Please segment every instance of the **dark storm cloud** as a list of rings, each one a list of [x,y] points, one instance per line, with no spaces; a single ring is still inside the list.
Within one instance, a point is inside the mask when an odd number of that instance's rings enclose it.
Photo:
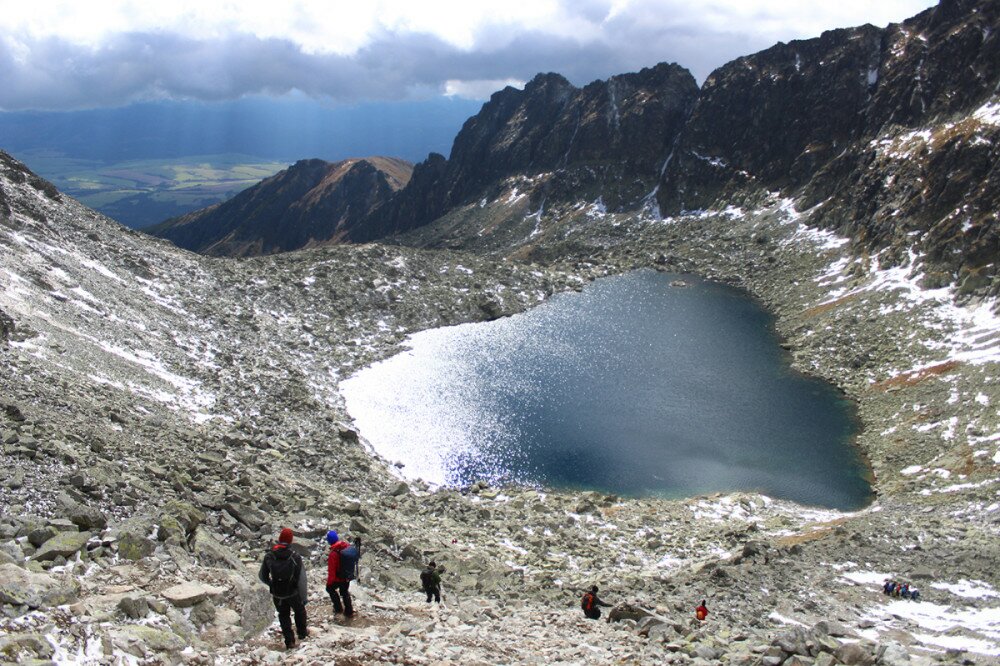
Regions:
[[[342,101],[403,99],[417,89],[440,91],[447,80],[528,79],[539,71],[558,71],[572,79],[587,82],[599,71],[618,72],[629,63],[607,47],[524,31],[495,50],[463,51],[431,35],[384,36],[352,55],[307,54],[291,41],[240,35],[218,40],[197,40],[173,34],[137,33],[118,35],[95,49],[51,38],[29,42],[16,49],[8,41],[0,41],[0,107],[6,110],[79,108],[122,104],[137,100],[168,97],[220,100],[258,93],[279,95],[294,90]]]
[[[0,36],[0,110],[65,109],[123,105],[134,101],[166,98],[221,100],[256,94],[279,95],[295,90],[336,101],[392,100],[441,94],[449,81],[468,83],[529,79],[539,72],[556,71],[579,85],[668,60],[688,67],[699,81],[724,62],[774,44],[776,34],[806,37],[788,16],[791,0],[772,0],[786,9],[741,16],[737,8],[753,9],[730,0],[695,6],[675,0],[632,0],[625,11],[614,13],[608,0],[578,0],[564,7],[567,25],[529,31],[516,21],[486,23],[475,33],[474,46],[465,49],[428,33],[380,31],[368,36],[365,47],[349,55],[305,52],[298,42],[283,38],[260,38],[244,32],[207,40],[167,31],[126,32],[109,35],[93,47],[55,37]],[[895,4],[919,6],[927,0],[895,0]],[[844,18],[823,15],[823,25]]]

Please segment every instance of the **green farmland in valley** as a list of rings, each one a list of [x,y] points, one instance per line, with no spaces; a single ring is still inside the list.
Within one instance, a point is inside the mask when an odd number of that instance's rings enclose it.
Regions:
[[[200,155],[169,159],[141,160],[107,163],[71,158],[56,153],[39,151],[26,153],[18,156],[32,169],[55,184],[58,188],[89,206],[131,228],[142,228],[182,214],[226,200],[243,190],[287,167],[288,163],[239,154]]]

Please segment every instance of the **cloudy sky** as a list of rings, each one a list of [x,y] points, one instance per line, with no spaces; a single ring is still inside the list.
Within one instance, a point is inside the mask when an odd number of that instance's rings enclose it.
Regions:
[[[443,93],[479,99],[508,83],[518,85],[540,71],[558,71],[577,84],[665,61],[675,61],[691,70],[699,81],[724,62],[783,41],[816,36],[824,30],[869,22],[880,26],[907,18],[934,4],[933,0],[845,0],[814,2],[795,0],[529,0],[482,1],[464,0],[170,0],[158,3],[147,0],[0,0],[0,110],[71,109],[124,105],[134,101],[165,98],[211,100],[233,99],[246,95],[283,95],[295,90],[331,102],[384,101],[432,97]]]

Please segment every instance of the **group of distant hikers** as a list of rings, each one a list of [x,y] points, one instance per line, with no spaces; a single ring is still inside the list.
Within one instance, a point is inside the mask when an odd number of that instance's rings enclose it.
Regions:
[[[258,574],[259,579],[268,586],[277,612],[285,647],[291,650],[298,640],[308,638],[306,603],[308,594],[304,563],[301,555],[291,547],[294,539],[293,531],[288,527],[281,529],[277,541],[265,555]],[[335,530],[330,530],[325,537],[330,548],[327,558],[326,590],[331,600],[335,614],[343,613],[347,619],[355,615],[349,584],[357,577],[361,551],[361,538],[356,538],[354,544],[343,541]],[[441,602],[441,570],[433,560],[420,573],[421,588],[426,595],[426,603]],[[581,604],[585,617],[596,620],[601,617],[601,607],[611,606],[597,596],[599,589],[595,584],[583,597]],[[704,599],[695,610],[696,619],[703,622],[709,614]]]
[[[919,599],[920,593],[916,588],[912,588],[909,583],[901,583],[890,579],[886,579],[883,585],[883,593],[888,596],[898,597],[913,600],[915,601]]]
[[[305,605],[308,594],[304,563],[300,554],[291,547],[294,539],[293,531],[286,527],[281,530],[277,541],[265,555],[258,574],[259,579],[268,586],[277,612],[285,647],[289,649],[295,646],[296,638],[302,640],[308,637],[307,616]],[[359,537],[351,544],[341,539],[337,531],[330,529],[325,538],[330,547],[327,559],[326,590],[331,600],[335,614],[343,613],[346,618],[352,618],[355,613],[350,592],[350,582],[357,578],[362,543]],[[427,597],[427,604],[433,600],[441,603],[441,574],[433,560],[420,574],[421,585]],[[294,615],[294,632],[292,621]]]

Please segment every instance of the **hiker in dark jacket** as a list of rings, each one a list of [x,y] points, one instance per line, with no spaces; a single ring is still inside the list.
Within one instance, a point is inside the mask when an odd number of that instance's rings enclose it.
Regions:
[[[580,604],[586,617],[597,621],[601,616],[600,606],[609,607],[612,605],[601,600],[597,596],[599,588],[595,584],[590,591],[584,594]]]
[[[305,605],[307,598],[307,577],[301,556],[289,547],[293,540],[292,530],[284,527],[280,532],[278,542],[265,556],[258,574],[260,580],[269,587],[278,616],[286,649],[294,646],[296,633],[301,641],[308,636],[307,621]],[[292,630],[291,612],[294,612],[295,626],[296,632]]]
[[[330,551],[328,557],[328,571],[326,589],[331,599],[335,614],[343,612],[348,619],[354,615],[352,600],[349,590],[350,581],[353,575],[345,576],[340,570],[340,553],[351,545],[340,539],[338,533],[334,530],[330,530],[327,535],[327,541],[330,545]]]
[[[425,569],[420,573],[420,578],[423,590],[426,594],[426,602],[429,603],[434,599],[438,604],[441,601],[440,590],[441,577],[434,561],[431,561]]]

